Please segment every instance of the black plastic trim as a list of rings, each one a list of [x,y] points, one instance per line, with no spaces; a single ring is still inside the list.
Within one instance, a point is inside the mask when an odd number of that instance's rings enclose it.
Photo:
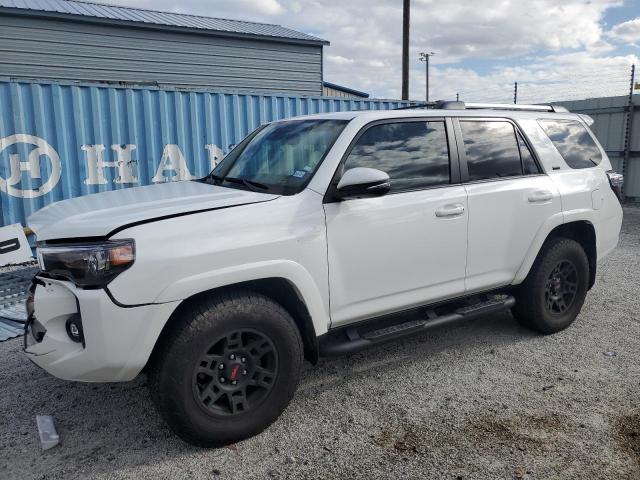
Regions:
[[[146,306],[153,305],[158,305],[162,303],[156,303],[150,302],[152,303],[132,304],[124,304],[118,301],[113,295],[110,291],[106,285],[103,289],[111,301],[117,306],[121,308],[133,308]]]
[[[515,297],[505,294],[503,299],[496,299],[482,300],[483,294],[476,294],[461,298],[477,298],[481,300],[472,305],[456,307],[456,300],[441,303],[423,307],[416,307],[405,311],[413,312],[413,316],[407,315],[407,320],[402,322],[389,322],[389,326],[384,326],[383,320],[397,318],[402,314],[397,313],[369,319],[332,329],[318,338],[321,357],[331,357],[354,353],[364,349],[424,332],[433,328],[465,320],[470,320],[484,316],[488,314],[501,312],[511,309],[515,304]],[[454,309],[450,312],[436,313],[438,306],[443,307],[450,306]],[[381,328],[366,331],[366,327],[370,327],[381,323]],[[370,334],[386,330],[382,333],[375,335]],[[416,313],[421,315],[416,319]]]
[[[469,294],[462,294],[442,300],[434,302],[420,304],[413,307],[405,308],[387,313],[388,314],[377,315],[364,319],[330,328],[327,333],[330,333],[351,327],[361,327],[384,319],[401,315],[409,315],[414,312],[426,309],[433,309],[438,308],[483,295],[488,295],[504,293],[508,293],[513,285],[506,284],[497,287]]]
[[[461,180],[460,156],[457,141],[457,137],[453,120],[451,117],[445,117],[446,133],[449,153],[450,165],[450,185],[460,184]]]

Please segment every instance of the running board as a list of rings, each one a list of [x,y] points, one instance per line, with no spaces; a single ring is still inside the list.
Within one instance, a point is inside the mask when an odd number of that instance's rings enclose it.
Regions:
[[[331,357],[354,353],[364,349],[391,341],[421,333],[432,328],[456,322],[502,312],[510,309],[516,304],[513,296],[501,294],[469,298],[461,304],[460,302],[435,308],[414,310],[412,314],[406,312],[370,321],[360,322],[356,325],[344,327],[331,331],[319,338],[320,356]]]

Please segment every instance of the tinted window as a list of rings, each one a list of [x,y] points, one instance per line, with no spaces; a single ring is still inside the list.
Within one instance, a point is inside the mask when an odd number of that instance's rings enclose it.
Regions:
[[[432,121],[428,122],[409,122],[387,123],[371,127],[357,140],[345,163],[344,170],[356,167],[365,167],[374,168],[384,171],[390,176],[392,191],[413,189],[450,183],[449,156],[445,125],[443,121]]]
[[[602,159],[602,157],[599,149],[587,130],[580,122],[573,120],[553,120],[545,119],[538,122],[564,159],[567,164],[573,169],[589,168],[599,164]]]
[[[520,134],[518,134],[518,140],[522,162],[523,171],[525,175],[532,174],[536,174],[540,173],[536,163],[531,152]]]
[[[255,132],[224,158],[212,173],[219,178],[218,182],[228,187],[237,188],[250,188],[240,180],[259,183],[262,191],[287,195],[299,192],[311,177],[333,144],[348,122],[341,120],[293,120],[271,123]],[[235,177],[235,182],[226,181],[220,177]]]
[[[522,168],[519,149],[513,125],[509,122],[499,121],[460,121],[464,141],[469,177],[470,181],[515,176],[522,174]]]

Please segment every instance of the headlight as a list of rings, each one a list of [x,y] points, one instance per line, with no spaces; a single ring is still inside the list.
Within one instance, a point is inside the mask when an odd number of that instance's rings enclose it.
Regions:
[[[70,280],[80,287],[101,287],[107,284],[134,263],[135,257],[135,243],[133,239],[124,239],[94,243],[70,244],[48,246],[46,245],[38,247],[38,258],[42,271],[55,278],[62,278]]]

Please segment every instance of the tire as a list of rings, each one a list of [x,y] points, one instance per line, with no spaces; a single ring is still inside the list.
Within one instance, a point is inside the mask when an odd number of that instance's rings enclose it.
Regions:
[[[219,447],[245,439],[261,432],[279,417],[293,397],[299,380],[303,358],[303,343],[295,322],[283,307],[264,296],[250,291],[235,291],[209,297],[180,311],[154,354],[149,373],[149,389],[159,412],[174,432],[186,442],[203,447]]]
[[[545,242],[528,275],[516,292],[516,303],[512,312],[517,321],[527,327],[544,334],[551,334],[567,328],[574,322],[582,307],[588,290],[589,276],[589,267],[587,255],[581,245],[573,240],[565,238],[552,238]],[[573,290],[573,296],[569,295]]]

